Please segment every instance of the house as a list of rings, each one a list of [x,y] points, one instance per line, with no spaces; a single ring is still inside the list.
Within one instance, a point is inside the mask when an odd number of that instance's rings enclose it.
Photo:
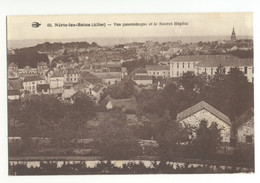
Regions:
[[[45,84],[45,80],[42,78],[38,76],[27,76],[29,77],[25,77],[23,82],[23,86],[24,90],[29,92],[31,94],[37,94],[37,85],[40,84]]]
[[[11,71],[18,72],[18,65],[12,62],[12,63],[8,65],[8,71]]]
[[[149,85],[153,84],[153,78],[152,76],[140,75],[134,75],[132,78],[133,81],[138,85]]]
[[[97,77],[102,79],[103,81],[104,82],[111,85],[118,83],[122,78],[125,74],[125,70],[123,74],[122,71],[121,64],[120,62],[112,63],[114,62],[110,62],[108,63],[104,63],[94,64],[92,65],[92,69],[91,74],[95,75]]]
[[[50,77],[54,74],[54,70],[53,69],[49,69],[45,74],[45,81],[46,79],[47,83],[50,83]]]
[[[50,92],[50,85],[48,84],[38,84],[36,88],[37,88],[37,94],[49,94]]]
[[[15,79],[19,78],[18,71],[18,65],[17,65],[12,62],[12,63],[8,65],[8,79]]]
[[[152,76],[165,78],[170,77],[170,66],[168,65],[147,65],[146,68],[148,75],[148,76]]]
[[[23,90],[23,81],[20,79],[8,79],[8,88],[7,86],[8,90],[18,90],[20,92],[24,91]]]
[[[33,68],[30,66],[25,66],[24,68],[20,69],[18,69],[19,76],[21,77],[34,76],[38,75],[38,69],[37,68]]]
[[[8,100],[16,100],[20,98],[20,91],[18,90],[8,90]]]
[[[109,76],[109,75],[105,77],[101,80],[104,82],[110,85],[112,85],[116,84],[121,81],[121,77],[115,76]]]
[[[178,56],[174,58],[170,61],[170,77],[180,77],[184,74],[183,73],[190,71],[195,73],[196,71],[196,64],[202,61],[203,58],[201,58],[205,56],[203,55],[185,55],[183,56]]]
[[[37,64],[37,68],[38,72],[40,75],[41,76],[45,76],[45,74],[48,70],[48,64],[45,62],[40,62],[38,63]]]
[[[10,70],[8,70],[8,79],[18,79],[19,77],[18,73],[14,71]]]
[[[55,71],[50,77],[49,81],[51,90],[53,88],[62,88],[64,85],[64,76],[62,72],[60,71]]]
[[[91,91],[92,96],[94,96],[97,103],[99,101],[101,96],[103,93],[103,91],[105,87],[103,84],[99,83],[98,84],[94,86],[94,87]]]
[[[147,71],[144,69],[139,68],[135,70],[135,75],[148,75]]]
[[[69,83],[77,83],[79,80],[80,75],[78,70],[77,69],[73,69],[69,68],[70,69],[66,69],[64,72],[64,82]]]
[[[91,100],[92,100],[87,94],[81,91],[78,91],[74,93],[70,98],[71,103],[74,103],[76,99],[76,98],[80,98],[80,101],[82,98],[86,98],[86,97],[90,99]]]
[[[137,104],[137,103],[134,97],[130,98],[122,99],[115,99],[109,96],[107,96],[108,101],[106,105],[106,109],[108,110],[116,108],[118,108],[125,112],[131,113],[135,113],[136,112]]]
[[[237,124],[237,141],[240,145],[240,143],[253,144],[254,142],[254,110],[255,109],[251,108],[246,111],[237,119],[235,123]]]
[[[81,91],[89,95],[93,94],[92,93],[92,89],[94,88],[94,84],[91,83],[85,80],[81,80],[81,82],[79,82],[75,85],[73,85],[73,88],[78,91]]]
[[[220,129],[222,129],[221,132],[222,142],[230,142],[231,124],[229,117],[224,114],[204,101],[202,101],[196,104],[177,114],[177,116],[176,121],[180,123],[184,126],[189,125],[193,127],[198,128],[202,120],[206,120],[208,122],[208,126],[209,126],[214,122],[217,124]],[[196,134],[194,131],[193,136],[195,136],[190,138],[196,138]]]
[[[62,95],[62,100],[70,100],[73,95],[78,91],[76,90],[72,87],[64,87]],[[79,91],[81,91],[80,89]]]

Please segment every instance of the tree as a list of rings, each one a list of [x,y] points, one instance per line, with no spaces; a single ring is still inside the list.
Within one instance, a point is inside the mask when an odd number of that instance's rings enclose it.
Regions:
[[[112,98],[117,99],[129,98],[133,97],[136,92],[135,88],[134,87],[134,82],[132,80],[128,79],[125,79],[115,85],[111,86],[106,89],[105,89],[104,93],[101,98],[102,98],[101,100],[105,98],[106,96],[110,95]]]
[[[132,157],[136,155],[138,151],[138,142],[133,133],[127,125],[126,116],[126,115],[122,113],[118,110],[114,110],[116,111],[111,111],[108,117],[102,121],[101,126],[100,124],[99,137],[100,141],[99,148],[101,152],[101,153],[106,159],[110,160],[115,159],[119,159]]]
[[[157,138],[160,147],[159,149],[161,160],[163,161],[171,159],[176,153],[180,153],[182,154],[184,152],[179,152],[183,149],[181,147],[184,142],[184,144],[188,142],[189,142],[189,136],[190,136],[192,132],[189,126],[184,126],[178,122],[172,119],[169,113],[169,111],[166,111],[163,116],[158,122],[156,127],[157,131],[157,135],[156,140]]]
[[[8,112],[9,124],[11,120],[13,120],[13,124],[15,125],[19,117],[21,109],[22,103],[20,100],[16,100],[12,101],[8,101]]]
[[[193,143],[194,150],[198,156],[199,156],[202,158],[208,158],[215,154],[217,149],[220,147],[222,138],[220,134],[221,132],[221,130],[215,122],[211,122],[213,123],[208,127],[208,121],[204,120],[202,120],[197,130],[196,131],[196,138],[194,142]]]

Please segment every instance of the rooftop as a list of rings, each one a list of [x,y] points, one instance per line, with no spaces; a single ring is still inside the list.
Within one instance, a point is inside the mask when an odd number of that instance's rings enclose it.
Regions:
[[[236,121],[237,127],[239,127],[246,123],[253,117],[254,117],[254,109],[252,108],[250,108],[246,111],[240,116],[238,118]]]
[[[97,93],[103,89],[105,87],[103,85],[99,83],[100,84],[98,84],[91,90]]]
[[[203,67],[218,67],[219,65],[235,67],[238,66],[253,66],[253,60],[252,58],[246,59],[240,59],[232,55],[185,55],[183,56],[178,56],[172,59],[171,62],[200,62],[196,64],[198,65],[196,66]]]
[[[122,109],[126,111],[130,110],[132,111],[136,111],[137,105],[137,103],[134,97],[130,98],[120,99],[115,99],[109,96],[108,97],[109,101],[110,101],[112,106],[114,107],[112,108],[118,108]]]
[[[8,96],[16,95],[20,95],[20,91],[18,90],[8,90]]]
[[[48,84],[38,84],[37,87],[37,92],[41,92],[42,90],[46,90],[50,89],[50,85]]]
[[[217,117],[226,123],[226,124],[231,125],[231,123],[229,117],[224,114],[204,101],[202,101],[198,103],[181,112],[177,114],[177,121],[180,121],[203,109],[205,109],[215,116]]]
[[[22,89],[23,88],[22,84],[22,80],[18,79],[13,79],[15,80],[8,80],[8,85],[10,85],[13,89],[18,90]]]
[[[151,80],[154,78],[152,76],[144,75],[135,75],[131,78],[135,81],[136,80]]]
[[[12,62],[12,63],[9,64],[8,67],[18,67],[18,65],[16,65],[16,64]]]
[[[39,76],[29,76],[24,78],[24,82],[29,82],[36,81],[45,80]]]
[[[170,65],[147,65],[146,68],[148,70],[170,70]]]

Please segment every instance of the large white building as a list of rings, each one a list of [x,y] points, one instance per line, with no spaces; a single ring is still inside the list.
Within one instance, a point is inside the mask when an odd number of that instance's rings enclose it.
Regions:
[[[196,74],[200,74],[205,73],[208,75],[214,75],[217,70],[218,66],[221,65],[225,68],[225,72],[227,73],[229,72],[231,68],[238,67],[245,75],[248,79],[249,82],[254,82],[254,73],[253,60],[252,58],[246,59],[240,59],[234,56],[230,55],[186,55],[182,56],[178,56],[174,58],[170,61],[170,77],[180,77],[186,72],[190,71],[195,73]]]

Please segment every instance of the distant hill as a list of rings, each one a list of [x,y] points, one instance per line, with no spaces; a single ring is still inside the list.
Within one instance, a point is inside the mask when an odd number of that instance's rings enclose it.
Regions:
[[[14,50],[15,54],[8,54],[7,58],[8,64],[13,63],[17,64],[19,68],[23,68],[25,66],[37,67],[37,63],[40,62],[44,62],[49,63],[48,55],[43,52],[55,52],[62,49],[74,49],[83,48],[94,47],[98,47],[98,45],[94,42],[90,44],[87,42],[79,42],[61,43],[57,42],[53,43],[45,42],[41,44],[37,44],[36,46],[17,49]]]

